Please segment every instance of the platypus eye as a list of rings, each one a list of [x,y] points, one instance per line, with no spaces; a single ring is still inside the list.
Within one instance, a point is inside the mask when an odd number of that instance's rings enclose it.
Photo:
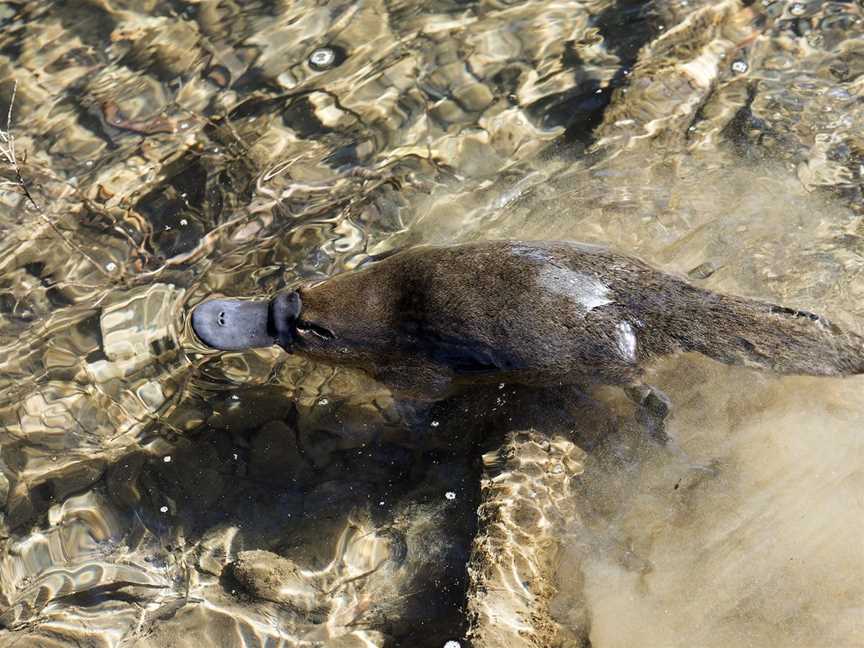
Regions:
[[[297,320],[295,327],[300,334],[309,334],[314,335],[325,340],[331,340],[335,338],[335,333],[324,327],[311,322],[307,322],[302,320]]]

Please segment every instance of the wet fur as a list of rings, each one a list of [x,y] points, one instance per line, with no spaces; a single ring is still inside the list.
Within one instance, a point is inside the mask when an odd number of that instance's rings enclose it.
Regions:
[[[302,304],[292,350],[332,363],[360,367],[397,391],[416,397],[437,398],[464,384],[502,382],[535,385],[638,383],[645,363],[653,357],[683,351],[697,351],[722,362],[749,365],[785,374],[846,375],[864,372],[864,337],[842,331],[819,316],[765,303],[708,292],[638,261],[598,247],[566,242],[488,241],[450,246],[422,246],[403,251],[359,271],[343,274],[298,290]],[[635,337],[635,348],[628,354],[628,331]]]

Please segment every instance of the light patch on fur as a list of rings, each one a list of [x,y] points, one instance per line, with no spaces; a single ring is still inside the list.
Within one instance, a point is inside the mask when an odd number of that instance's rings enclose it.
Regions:
[[[630,362],[636,362],[636,348],[637,340],[632,326],[626,320],[618,323],[616,327],[617,333],[617,342],[618,348],[623,358]]]
[[[598,307],[611,303],[609,287],[591,275],[555,266],[544,266],[537,271],[537,281],[541,288],[568,298],[576,304],[583,315]]]

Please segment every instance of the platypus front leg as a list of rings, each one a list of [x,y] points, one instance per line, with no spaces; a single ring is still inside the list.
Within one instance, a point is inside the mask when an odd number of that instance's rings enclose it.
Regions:
[[[664,445],[670,440],[666,432],[666,420],[671,410],[671,399],[660,390],[652,386],[639,383],[624,388],[625,394],[637,405],[636,418],[640,425],[645,426],[652,438]]]
[[[439,401],[450,394],[452,387],[452,373],[436,364],[432,363],[419,361],[378,368],[373,374],[375,379],[403,398],[431,402]]]

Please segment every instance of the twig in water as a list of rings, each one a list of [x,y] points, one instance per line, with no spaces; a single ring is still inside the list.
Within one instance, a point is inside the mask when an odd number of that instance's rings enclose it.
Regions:
[[[15,150],[15,142],[11,127],[12,121],[12,112],[17,89],[17,81],[14,81],[8,110],[5,130],[0,129],[0,157],[15,175],[15,180],[4,180],[0,183],[0,187],[8,186],[22,193],[33,205],[37,210],[39,208],[29,191],[24,181],[20,171]]]
[[[36,202],[32,196],[22,176],[15,149],[15,140],[12,131],[12,114],[17,88],[17,81],[14,81],[8,110],[5,130],[0,129],[0,161],[9,167],[16,179],[12,180],[0,180],[0,188],[9,187],[25,196],[28,201],[33,205],[40,217],[61,239],[68,246],[89,261],[103,275],[110,278],[110,274],[92,257],[63,233]]]

